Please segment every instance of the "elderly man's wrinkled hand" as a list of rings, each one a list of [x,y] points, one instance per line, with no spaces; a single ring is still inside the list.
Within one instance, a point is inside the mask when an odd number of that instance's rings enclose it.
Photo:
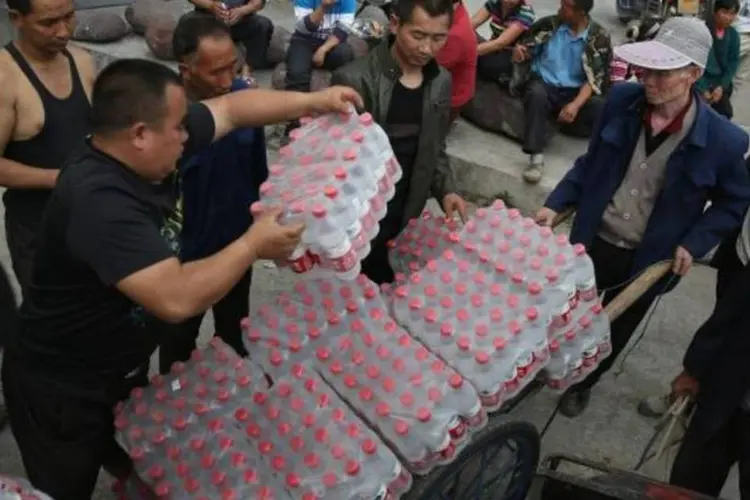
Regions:
[[[673,266],[672,271],[675,274],[679,276],[684,276],[688,273],[691,268],[693,264],[693,257],[688,250],[681,246],[677,248],[675,253]]]
[[[674,379],[671,386],[672,390],[672,394],[675,398],[686,397],[691,398],[691,399],[696,397],[699,391],[699,381],[684,371]]]

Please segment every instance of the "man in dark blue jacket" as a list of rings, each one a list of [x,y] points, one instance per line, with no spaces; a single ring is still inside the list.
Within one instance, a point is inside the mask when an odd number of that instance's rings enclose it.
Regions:
[[[264,131],[261,127],[237,129],[184,162],[180,167],[181,195],[179,209],[172,222],[180,233],[180,255],[182,261],[192,261],[211,255],[245,232],[252,222],[249,206],[258,199],[259,186],[267,177],[267,161]],[[173,34],[173,48],[188,97],[195,101],[206,99],[248,87],[247,83],[236,76],[238,67],[237,54],[227,25],[212,16],[189,14],[181,19]],[[240,320],[248,315],[252,268],[231,291],[213,307],[215,334],[242,355],[248,354],[242,343]],[[167,337],[160,347],[160,369],[166,372],[174,361],[186,361],[194,347],[204,315],[200,315],[177,327],[180,331]]]
[[[606,291],[605,303],[616,295],[634,276],[658,261],[673,259],[673,275],[685,276],[695,259],[703,256],[739,226],[750,201],[750,181],[743,157],[748,148],[748,134],[715,113],[692,89],[706,64],[712,43],[711,33],[697,18],[670,18],[652,41],[624,45],[615,49],[617,57],[644,69],[643,84],[622,84],[612,88],[600,120],[592,136],[588,148],[549,196],[536,218],[541,224],[550,224],[558,212],[574,207],[576,214],[570,240],[585,244],[596,268],[597,285]],[[560,412],[569,417],[578,416],[587,406],[591,387],[608,371],[657,296],[673,288],[678,278],[670,276],[656,284],[611,325],[613,353],[585,380],[570,389],[561,400]]]

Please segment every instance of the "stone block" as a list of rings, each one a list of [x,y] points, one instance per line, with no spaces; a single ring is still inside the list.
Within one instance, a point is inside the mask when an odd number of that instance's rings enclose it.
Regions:
[[[525,114],[522,100],[517,97],[511,96],[506,89],[497,83],[477,78],[475,96],[462,110],[462,116],[469,121],[486,130],[497,133],[501,133],[518,140],[522,139],[524,133],[525,119]],[[549,138],[557,128],[550,122],[547,133]]]
[[[127,35],[129,31],[128,25],[122,17],[112,12],[92,10],[88,11],[76,12],[76,27],[72,36],[73,40],[100,43],[106,43],[118,41]]]
[[[291,32],[275,24],[273,33],[266,56],[267,60],[270,65],[276,65],[284,61],[291,37]]]
[[[172,43],[172,36],[177,23],[177,20],[167,13],[163,13],[154,18],[150,19],[147,24],[145,36],[146,43],[155,57],[161,60],[173,60]]]
[[[313,91],[324,89],[330,86],[332,74],[330,71],[321,69],[313,69],[311,76],[310,86],[310,90]],[[275,89],[282,90],[285,88],[286,66],[284,61],[276,66],[272,75],[272,87]]]
[[[136,0],[133,4],[126,7],[124,14],[125,19],[130,25],[134,33],[145,36],[149,21],[159,18],[163,18],[170,10],[164,0]]]

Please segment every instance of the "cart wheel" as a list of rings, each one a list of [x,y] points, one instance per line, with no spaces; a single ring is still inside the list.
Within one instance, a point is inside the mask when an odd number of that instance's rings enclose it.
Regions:
[[[471,437],[471,441],[452,464],[436,469],[426,476],[416,479],[413,487],[405,496],[405,500],[521,500],[525,499],[538,464],[540,452],[540,437],[535,427],[531,423],[507,421],[507,416],[497,415],[491,417],[486,428]]]

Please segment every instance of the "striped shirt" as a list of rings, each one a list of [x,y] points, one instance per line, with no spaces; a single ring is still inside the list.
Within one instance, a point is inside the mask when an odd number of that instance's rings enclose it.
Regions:
[[[356,0],[339,0],[333,6],[326,8],[322,22],[318,25],[313,24],[309,18],[310,14],[321,4],[321,0],[295,0],[295,4],[294,9],[296,21],[295,29],[297,33],[304,35],[322,39],[326,39],[333,35],[345,42],[348,32],[348,28],[353,24],[356,7]]]
[[[510,25],[517,23],[521,25],[525,30],[529,29],[536,20],[536,16],[533,8],[529,2],[522,0],[512,11],[505,13],[503,11],[503,0],[488,0],[485,4],[485,9],[491,14],[490,27],[492,34],[492,39],[498,38]]]

